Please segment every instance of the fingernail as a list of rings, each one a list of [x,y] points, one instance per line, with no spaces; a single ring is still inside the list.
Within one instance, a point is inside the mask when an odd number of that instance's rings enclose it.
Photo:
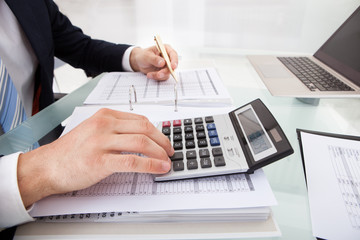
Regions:
[[[170,166],[171,167],[169,162],[163,162],[162,165],[162,169],[164,172],[168,172],[170,170]]]
[[[164,61],[162,58],[160,61],[159,59],[158,66],[161,67],[163,65]]]

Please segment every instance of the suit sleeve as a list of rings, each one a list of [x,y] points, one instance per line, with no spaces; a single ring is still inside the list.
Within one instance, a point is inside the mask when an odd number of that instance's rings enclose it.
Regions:
[[[47,4],[51,23],[54,45],[54,50],[55,56],[77,68],[82,68],[90,75],[96,75],[103,72],[118,71],[123,71],[122,60],[124,53],[129,46],[125,44],[116,44],[100,40],[91,39],[91,38],[83,33],[81,29],[73,25],[67,17],[60,12],[56,4],[51,0],[45,0]]]

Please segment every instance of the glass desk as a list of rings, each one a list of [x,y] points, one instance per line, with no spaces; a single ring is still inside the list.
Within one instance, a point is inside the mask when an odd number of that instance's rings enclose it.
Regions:
[[[91,80],[85,85],[60,99],[56,102],[25,121],[22,124],[0,137],[0,153],[4,155],[27,149],[32,146],[32,144],[36,142],[60,124],[71,115],[75,107],[82,105],[82,104],[86,97],[96,85],[100,77]]]
[[[264,86],[245,56],[238,56],[214,54],[202,54],[198,61],[189,61],[188,65],[194,67],[208,66],[212,65],[216,67],[231,95],[235,106],[240,106],[257,98],[261,99],[270,110],[278,121],[291,143],[295,153],[288,157],[263,168],[274,192],[278,205],[273,207],[274,217],[278,224],[282,234],[278,239],[315,239],[312,235],[310,215],[303,169],[296,132],[297,128],[320,131],[353,135],[360,135],[360,107],[360,99],[321,99],[318,106],[306,104],[294,98],[278,97],[271,96]],[[95,86],[99,78],[95,78],[72,93],[66,96],[28,120],[19,127],[0,138],[0,150],[3,154],[20,150],[29,146],[34,142],[71,115],[75,106],[81,105],[87,95]],[[16,234],[16,239],[34,239],[40,237],[32,230],[33,222],[19,227]],[[68,232],[64,224],[53,237],[59,239],[60,235],[67,238],[78,239],[86,237],[79,233],[72,235]],[[118,238],[111,231],[99,236],[90,235],[94,232],[90,229],[85,233],[93,239]],[[181,61],[179,67],[187,68],[185,61]],[[51,234],[44,229],[45,237],[49,238]],[[186,229],[179,232],[186,233]],[[187,239],[194,239],[189,235]]]

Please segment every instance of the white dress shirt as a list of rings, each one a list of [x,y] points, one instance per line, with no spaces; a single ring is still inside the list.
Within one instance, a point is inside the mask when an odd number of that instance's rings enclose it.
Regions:
[[[34,85],[35,83],[34,78],[37,66],[38,66],[38,61],[34,52],[25,34],[19,24],[16,18],[4,0],[0,0],[0,55],[14,84],[15,87],[22,102],[27,116],[31,116],[32,112],[32,105],[34,93]]]
[[[0,201],[0,227],[7,227],[20,224],[26,222],[34,220],[28,213],[23,204],[20,193],[18,188],[17,177],[17,160],[20,153],[16,153],[10,155],[4,156],[0,158],[0,192],[1,196]]]
[[[4,0],[0,0],[0,55],[5,64],[17,90],[19,95],[22,100],[27,116],[31,116],[34,91],[34,77],[36,69],[38,65],[38,61],[28,40],[16,18]],[[20,153],[16,153],[6,156],[0,157],[0,228],[8,227],[20,224],[34,220],[25,208],[22,201],[18,186],[17,177],[17,173],[18,157]],[[130,65],[129,58],[133,47],[129,47],[126,51],[123,57],[122,62],[123,68],[127,71],[133,71]]]

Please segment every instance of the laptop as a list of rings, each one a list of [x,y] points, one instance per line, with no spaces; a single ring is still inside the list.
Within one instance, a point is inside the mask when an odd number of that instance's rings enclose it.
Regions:
[[[272,95],[277,96],[287,96],[303,98],[360,97],[360,6],[355,11],[317,51],[313,56],[285,56],[255,55],[247,56],[253,66]]]

